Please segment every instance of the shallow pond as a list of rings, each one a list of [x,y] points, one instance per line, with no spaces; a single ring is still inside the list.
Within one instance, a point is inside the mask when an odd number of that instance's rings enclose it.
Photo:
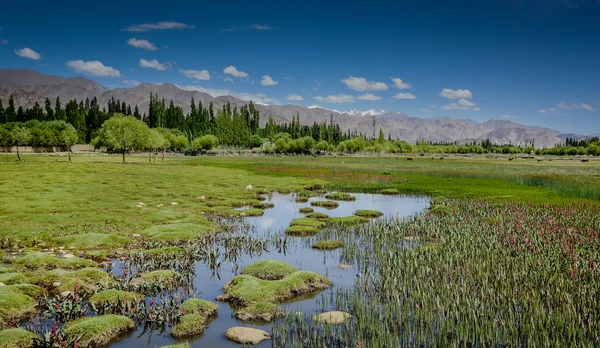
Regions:
[[[387,217],[406,217],[421,212],[429,206],[428,198],[399,195],[354,194],[356,201],[338,201],[339,207],[335,209],[328,209],[310,206],[310,201],[325,199],[321,197],[312,197],[305,203],[297,203],[295,194],[283,195],[275,193],[266,196],[266,202],[275,204],[274,208],[265,210],[263,217],[246,217],[245,222],[251,226],[251,232],[262,239],[274,234],[282,234],[293,219],[304,216],[298,209],[305,207],[311,207],[317,212],[321,212],[333,217],[352,216],[356,210],[367,209],[380,211]],[[340,264],[341,249],[330,251],[319,251],[311,248],[311,243],[307,243],[304,238],[291,237],[291,242],[285,254],[272,251],[255,258],[244,254],[238,261],[236,266],[238,271],[244,267],[262,259],[273,259],[285,262],[299,269],[311,271],[327,276],[334,284],[331,288],[318,293],[309,294],[283,305],[288,310],[295,311],[300,310],[311,312],[317,308],[322,294],[331,293],[335,287],[353,286],[356,269],[343,270],[332,267]],[[272,323],[245,323],[233,318],[234,311],[228,303],[214,301],[217,296],[222,294],[221,287],[234,276],[236,267],[230,263],[226,263],[221,266],[220,279],[213,277],[211,269],[206,264],[197,264],[194,282],[197,293],[197,297],[215,302],[219,305],[218,316],[209,323],[202,336],[180,341],[188,341],[194,347],[213,347],[240,346],[225,339],[224,334],[226,330],[234,326],[256,327],[270,332]],[[111,345],[111,347],[133,347],[146,346],[157,347],[178,342],[169,335],[169,329],[161,335],[155,332],[151,335],[144,333],[142,328],[138,328],[136,332]],[[266,347],[271,345],[271,340],[266,340],[260,346]]]

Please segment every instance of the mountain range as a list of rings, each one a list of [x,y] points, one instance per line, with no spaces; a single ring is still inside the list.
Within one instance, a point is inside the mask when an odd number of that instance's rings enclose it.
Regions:
[[[310,125],[314,122],[330,121],[330,116],[344,130],[358,131],[367,134],[373,134],[373,118],[376,118],[376,129],[383,129],[386,137],[390,134],[393,139],[400,139],[413,143],[422,140],[437,142],[457,142],[462,143],[490,139],[493,143],[504,144],[508,143],[521,144],[534,140],[537,147],[550,147],[562,142],[567,137],[579,139],[585,136],[574,134],[564,134],[556,130],[534,126],[528,126],[505,120],[490,120],[484,123],[467,120],[444,118],[423,118],[411,117],[403,113],[377,109],[362,111],[357,110],[343,111],[325,109],[320,107],[306,107],[295,105],[275,105],[255,104],[261,115],[261,124],[266,123],[270,115],[277,122],[291,122],[293,116],[299,113],[301,123]],[[183,108],[184,112],[189,112],[191,97],[205,106],[212,102],[216,110],[229,102],[233,106],[241,107],[249,102],[230,96],[212,96],[206,93],[187,90],[169,83],[157,84],[143,83],[131,88],[108,89],[93,81],[80,77],[68,78],[43,74],[29,69],[0,69],[0,98],[5,106],[11,94],[14,98],[16,106],[31,107],[37,102],[42,106],[46,98],[53,100],[58,96],[64,103],[72,99],[81,100],[96,97],[101,106],[105,106],[112,97],[133,106],[138,105],[141,113],[147,112],[150,94],[157,94],[168,102],[172,100],[174,104]]]

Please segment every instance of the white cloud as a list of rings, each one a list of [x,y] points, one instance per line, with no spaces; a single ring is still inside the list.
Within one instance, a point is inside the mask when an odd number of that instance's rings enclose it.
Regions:
[[[584,110],[593,112],[598,111],[591,106],[591,105],[584,103],[568,103],[564,101],[562,101],[556,106],[559,108],[567,110],[574,109]]]
[[[15,54],[16,54],[24,58],[28,58],[34,60],[39,60],[42,58],[40,54],[29,48],[26,47],[19,50],[14,49]]]
[[[232,82],[234,82],[232,78],[228,77],[225,77],[224,80],[226,82],[234,83]]]
[[[211,78],[210,74],[208,70],[189,70],[180,69],[178,70],[188,77],[200,80],[210,80]]]
[[[249,76],[246,72],[240,71],[239,72],[235,66],[229,66],[223,70],[223,73],[231,75],[235,77],[243,78],[247,78]]]
[[[503,115],[500,117],[507,119],[516,119],[520,118],[518,116],[508,115]]]
[[[392,97],[395,99],[408,99],[412,100],[416,99],[416,96],[414,94],[410,93],[398,93]]]
[[[153,44],[146,40],[137,40],[136,38],[132,38],[127,41],[127,43],[131,46],[147,50],[158,50],[158,48]]]
[[[287,100],[296,101],[302,101],[305,99],[301,96],[296,94],[289,94],[286,98]]]
[[[473,107],[477,105],[475,103],[465,99],[459,99],[457,103],[459,105],[469,107]]]
[[[537,110],[537,112],[545,114],[548,112],[546,109],[541,109]]]
[[[134,87],[140,84],[140,82],[136,80],[124,80],[122,81],[126,84]]]
[[[273,80],[269,75],[263,75],[260,83],[264,86],[270,86],[277,85],[278,83],[278,82]]]
[[[481,110],[479,109],[481,108],[477,107],[475,103],[472,103],[468,102],[473,105],[462,105],[466,103],[463,102],[461,105],[460,101],[457,103],[452,103],[441,107],[442,110],[456,110],[475,111],[477,112]]]
[[[360,77],[349,77],[340,81],[344,84],[349,88],[360,92],[365,91],[378,91],[387,90],[388,86],[385,83],[381,82],[372,81],[368,81],[364,78]]]
[[[324,98],[320,96],[314,97],[314,99],[321,102],[334,103],[338,104],[339,103],[351,103],[355,102],[354,96],[345,94],[339,94],[335,95],[330,95]]]
[[[428,107],[433,108],[437,108],[437,105],[433,104],[429,104],[431,105]]]
[[[368,101],[372,101],[381,100],[381,97],[375,95],[370,93],[366,93],[360,96],[356,99]]]
[[[140,60],[139,66],[145,68],[152,68],[154,69],[163,71],[167,69],[167,67],[166,66],[155,59],[150,61],[149,61],[142,58]]]
[[[422,108],[421,111],[422,112],[428,113],[432,111],[426,108]]]
[[[184,23],[176,22],[163,21],[163,22],[154,23],[150,23],[137,25],[132,25],[124,30],[131,32],[144,32],[154,30],[180,29],[187,29],[194,28],[194,25],[189,25]]]
[[[205,88],[201,86],[197,86],[189,85],[185,86],[179,85],[175,85],[181,89],[191,91],[196,91],[209,94],[214,97],[223,96],[232,96],[239,99],[246,101],[253,101],[253,102],[265,105],[274,104],[279,104],[278,99],[269,97],[265,95],[260,93],[256,94],[245,92],[235,92],[230,90],[224,89],[215,89]]]
[[[260,30],[272,30],[273,28],[267,25],[265,25],[256,24],[248,26],[249,29]]]
[[[8,41],[3,39],[1,41],[0,39],[0,44],[4,44],[2,45],[7,44],[8,44]]]
[[[392,77],[391,79],[393,82],[394,87],[398,89],[406,89],[411,88],[411,85],[403,81],[402,79],[398,78],[394,78]]]
[[[447,88],[442,90],[439,94],[441,96],[448,99],[470,99],[472,98],[472,94],[470,90],[456,89],[458,90],[447,89]]]
[[[237,29],[236,26],[231,26],[233,27],[226,28],[222,28],[221,31],[226,32],[231,32],[236,30]]]
[[[106,66],[99,61],[90,61],[76,60],[66,61],[66,66],[72,69],[77,72],[90,76],[107,77],[119,77],[121,76],[120,72],[112,67]]]

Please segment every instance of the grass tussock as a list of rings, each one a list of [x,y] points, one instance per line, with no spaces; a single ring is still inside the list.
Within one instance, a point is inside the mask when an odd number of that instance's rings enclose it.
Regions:
[[[282,279],[291,274],[297,271],[295,268],[283,262],[275,260],[260,260],[242,269],[241,274],[246,275],[250,275],[260,279],[267,280],[277,280]]]
[[[328,200],[329,201],[311,201],[310,203],[312,206],[321,207],[328,209],[334,209],[338,207],[340,205],[337,202]]]
[[[357,210],[355,213],[356,217],[357,216],[369,218],[376,218],[382,216],[383,214],[382,212],[374,210]]]
[[[112,340],[124,334],[133,330],[135,326],[133,321],[125,316],[115,315],[101,315],[103,316],[87,317],[83,318],[67,324],[64,328],[64,332],[67,337],[76,338],[80,337],[78,344],[84,347],[94,347],[106,345]]]
[[[343,241],[329,240],[324,240],[326,241],[321,241],[314,243],[312,247],[315,249],[322,250],[332,250],[343,247],[345,243]]]

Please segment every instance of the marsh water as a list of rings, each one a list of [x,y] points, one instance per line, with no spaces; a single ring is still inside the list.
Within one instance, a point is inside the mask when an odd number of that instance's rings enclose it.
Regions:
[[[259,260],[272,259],[285,262],[299,269],[311,271],[327,276],[333,283],[332,287],[318,293],[309,294],[280,305],[290,311],[314,312],[319,306],[320,299],[339,287],[353,286],[356,273],[355,265],[350,269],[333,268],[341,263],[340,258],[341,249],[329,251],[320,251],[312,249],[310,239],[315,237],[292,237],[287,250],[281,253],[271,250],[259,256],[242,255],[236,265],[229,263],[221,264],[220,277],[215,277],[209,265],[197,263],[194,282],[196,297],[218,303],[218,315],[208,323],[203,335],[189,339],[176,340],[171,337],[168,329],[162,334],[155,332],[150,334],[139,328],[133,333],[112,344],[111,347],[136,347],[145,346],[156,347],[188,341],[192,347],[217,347],[240,346],[227,340],[224,336],[226,329],[236,326],[256,327],[271,333],[272,323],[248,323],[237,320],[233,315],[235,311],[228,303],[215,301],[216,297],[222,294],[221,288],[244,267]],[[339,201],[339,207],[332,209],[313,207],[314,211],[324,213],[332,217],[352,216],[356,210],[364,209],[377,210],[383,213],[385,217],[406,217],[421,212],[429,206],[429,199],[420,197],[396,195],[354,194],[356,201]],[[323,197],[313,197],[306,203],[297,203],[295,194],[285,195],[274,193],[266,196],[266,202],[274,204],[274,208],[266,209],[263,216],[244,218],[251,233],[260,238],[266,238],[275,234],[282,234],[293,219],[304,216],[298,209],[311,206],[310,201],[323,199]],[[271,340],[266,340],[259,346],[266,347],[271,345]]]

